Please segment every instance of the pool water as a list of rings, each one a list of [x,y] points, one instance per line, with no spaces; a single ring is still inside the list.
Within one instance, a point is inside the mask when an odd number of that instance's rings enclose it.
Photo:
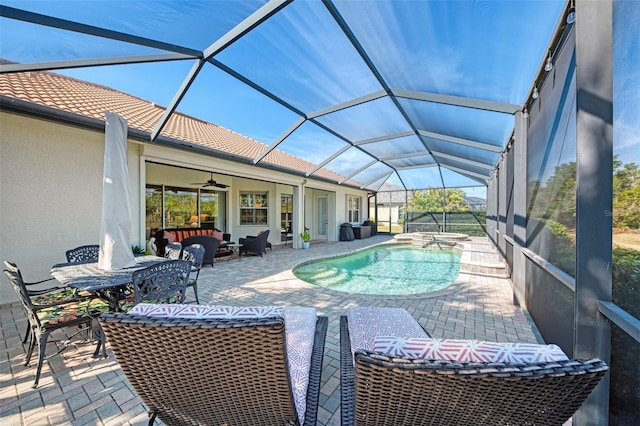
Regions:
[[[402,295],[427,293],[445,288],[452,284],[459,275],[461,253],[456,250],[428,250],[405,245],[386,245],[374,247],[343,256],[310,262],[294,268],[293,273],[300,279],[312,284],[334,290],[353,293],[379,295]]]

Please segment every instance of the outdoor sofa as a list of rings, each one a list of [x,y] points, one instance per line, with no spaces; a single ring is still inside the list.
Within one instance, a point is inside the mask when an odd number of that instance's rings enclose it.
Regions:
[[[181,243],[184,247],[183,240],[188,238],[198,236],[205,236],[212,237],[218,240],[218,245],[214,252],[210,250],[206,251],[204,264],[213,264],[213,259],[232,255],[233,251],[226,247],[226,243],[231,242],[231,237],[229,233],[224,233],[216,228],[164,228],[155,232],[157,251],[157,256],[164,256],[164,250],[168,243]],[[207,243],[206,239],[201,239],[197,241],[192,239],[190,244],[198,243],[204,245],[205,249],[212,246],[212,243]]]

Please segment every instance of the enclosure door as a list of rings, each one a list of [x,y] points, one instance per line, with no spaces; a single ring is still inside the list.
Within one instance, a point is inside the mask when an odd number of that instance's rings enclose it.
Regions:
[[[327,196],[316,197],[317,214],[316,215],[316,239],[327,239],[328,216],[327,203]]]

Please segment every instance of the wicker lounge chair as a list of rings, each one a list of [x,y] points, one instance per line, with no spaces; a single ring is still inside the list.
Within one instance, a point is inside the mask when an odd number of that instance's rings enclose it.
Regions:
[[[607,364],[599,360],[573,360],[532,364],[460,362],[389,356],[378,352],[361,349],[355,350],[355,361],[351,348],[347,315],[341,318],[341,420],[343,425],[469,425],[487,425],[510,424],[560,425],[570,418],[588,396],[608,370]]]
[[[307,353],[310,358],[307,385],[302,396],[292,383],[300,373],[298,368],[290,369],[287,355],[292,353],[285,331],[285,322],[292,323],[287,316],[277,316],[230,318],[203,318],[193,314],[193,309],[207,307],[195,305],[164,305],[165,310],[173,312],[180,307],[188,309],[192,317],[175,317],[108,313],[99,317],[102,327],[121,367],[131,384],[148,408],[151,426],[157,417],[166,424],[199,425],[281,425],[316,425],[322,362],[327,324],[327,317],[316,317],[314,308],[306,319]],[[152,306],[142,304],[133,311]],[[298,410],[301,399],[306,408]]]

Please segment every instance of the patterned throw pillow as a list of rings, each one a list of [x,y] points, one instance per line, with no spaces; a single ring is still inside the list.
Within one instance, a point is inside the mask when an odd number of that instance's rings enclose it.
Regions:
[[[301,425],[303,424],[306,410],[306,396],[307,392],[317,317],[317,313],[315,308],[264,306],[242,307],[214,305],[152,304],[139,303],[128,314],[156,317],[201,318],[268,318],[279,317],[284,318],[288,366],[294,400]]]
[[[473,340],[450,339],[414,338],[404,338],[392,336],[378,336],[374,338],[373,351],[380,352],[393,356],[440,360],[449,360],[465,362],[493,362],[516,363],[538,363],[568,360],[566,354],[556,345],[547,345],[523,343],[501,343]]]
[[[412,337],[423,338],[428,338],[429,336],[414,318],[405,309],[401,308],[361,307],[347,308],[348,324],[349,332],[352,351],[354,354],[356,349],[362,349],[373,350],[373,346],[375,337],[380,335],[389,336],[396,336],[406,338]]]
[[[176,235],[173,233],[168,231],[164,231],[163,235],[163,239],[166,239],[169,245],[175,242],[176,240]]]

